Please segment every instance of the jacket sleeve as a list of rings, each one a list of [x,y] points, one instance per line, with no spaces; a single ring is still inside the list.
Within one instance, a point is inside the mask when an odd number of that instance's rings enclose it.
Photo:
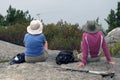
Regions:
[[[82,40],[81,44],[82,42],[81,47],[82,45],[82,61],[85,65],[87,60],[88,54],[88,47],[87,43],[85,39],[87,33],[83,33]]]
[[[103,36],[103,41],[102,46],[105,56],[107,60],[107,61],[111,61],[110,53],[107,46],[106,42],[104,37]],[[103,35],[103,34],[102,33],[102,35]]]

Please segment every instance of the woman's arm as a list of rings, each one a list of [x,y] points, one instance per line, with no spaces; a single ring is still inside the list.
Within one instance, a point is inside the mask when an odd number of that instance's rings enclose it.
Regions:
[[[47,52],[48,49],[48,43],[49,42],[45,41],[44,48]]]

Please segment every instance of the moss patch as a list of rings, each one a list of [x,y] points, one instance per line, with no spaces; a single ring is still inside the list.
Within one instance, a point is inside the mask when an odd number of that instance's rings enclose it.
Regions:
[[[9,62],[11,60],[0,60],[0,64],[1,63]]]

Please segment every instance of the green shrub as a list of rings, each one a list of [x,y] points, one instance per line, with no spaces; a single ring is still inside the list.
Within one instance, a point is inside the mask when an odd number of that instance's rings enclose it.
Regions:
[[[16,44],[21,45],[23,45],[23,41],[24,35],[26,32],[26,26],[24,25],[19,24],[15,24],[15,25],[7,27],[0,27],[0,32],[1,36],[0,34],[0,40],[2,40]]]
[[[113,47],[110,49],[111,55],[111,56],[116,57],[120,57],[120,41],[116,43],[115,43]]]
[[[49,49],[65,50],[72,50],[76,49],[79,50],[80,48],[80,44],[82,35],[82,31],[79,29],[79,25],[75,24],[68,24],[67,22],[63,22],[61,23],[60,21],[60,24],[56,23],[58,24],[53,24],[53,23],[45,25],[44,26],[43,30],[44,29],[43,33],[45,34],[45,35],[49,45]],[[9,42],[20,45],[24,45],[23,42],[24,36],[26,32],[26,29],[29,24],[25,23],[27,24],[17,24],[17,23],[11,26],[5,27],[0,27],[0,40],[8,41]]]
[[[75,24],[73,25],[66,23],[62,23],[61,25],[55,24],[50,24],[46,25],[44,29],[44,33],[47,39],[49,44],[49,48],[51,49],[66,50],[72,50],[76,49],[79,50],[80,48],[80,44],[81,40],[82,32],[79,28],[79,26]]]

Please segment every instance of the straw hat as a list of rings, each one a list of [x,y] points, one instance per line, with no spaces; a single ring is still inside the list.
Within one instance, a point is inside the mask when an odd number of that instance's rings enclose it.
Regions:
[[[83,28],[83,31],[90,33],[95,33],[101,30],[99,26],[94,22],[96,21],[90,20],[88,21],[87,22],[84,26],[83,24],[82,30]]]
[[[43,27],[42,23],[38,20],[33,20],[29,23],[31,24],[27,27],[27,32],[31,34],[41,34],[43,29]]]

